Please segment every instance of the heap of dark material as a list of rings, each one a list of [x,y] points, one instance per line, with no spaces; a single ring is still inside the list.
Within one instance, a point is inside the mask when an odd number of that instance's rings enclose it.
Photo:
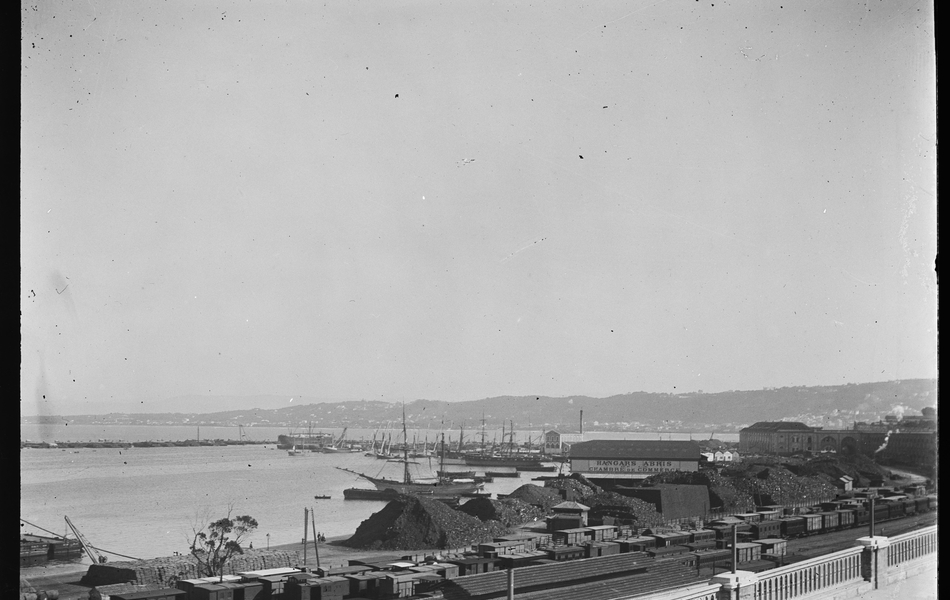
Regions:
[[[496,521],[508,528],[515,528],[529,522],[542,519],[549,513],[549,509],[541,508],[525,501],[510,497],[500,500],[493,500],[486,498],[478,498],[470,500],[461,506],[459,510],[484,522]]]
[[[509,529],[499,521],[482,521],[468,514],[451,508],[439,501],[410,495],[400,495],[380,511],[361,523],[354,535],[343,543],[347,546],[372,550],[417,550],[434,548],[443,549],[456,548],[491,541],[496,537],[509,533]]]

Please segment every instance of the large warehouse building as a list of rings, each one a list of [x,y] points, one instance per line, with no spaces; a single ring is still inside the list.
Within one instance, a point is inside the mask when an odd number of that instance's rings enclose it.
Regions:
[[[575,443],[571,445],[569,457],[572,473],[577,473],[593,480],[615,480],[619,482],[633,480],[641,480],[659,473],[674,471],[698,471],[700,462],[703,458],[699,444],[692,441],[595,440]]]

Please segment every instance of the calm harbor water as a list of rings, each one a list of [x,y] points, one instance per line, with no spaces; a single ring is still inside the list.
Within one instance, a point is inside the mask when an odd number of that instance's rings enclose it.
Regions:
[[[368,483],[335,467],[343,467],[375,476],[401,478],[401,465],[367,457],[362,454],[314,454],[295,458],[276,448],[276,435],[287,432],[285,428],[247,428],[251,440],[262,440],[262,445],[198,447],[42,449],[30,448],[20,450],[20,517],[31,524],[60,534],[67,533],[64,516],[68,516],[95,547],[137,558],[150,558],[187,552],[193,526],[205,524],[224,515],[231,505],[235,514],[249,514],[261,524],[251,539],[256,547],[297,542],[303,537],[303,508],[315,509],[317,530],[328,536],[352,535],[361,522],[386,505],[381,501],[344,501],[342,491],[348,487],[369,487]],[[21,439],[40,441],[74,441],[117,440],[130,441],[195,439],[193,427],[58,426],[21,426]],[[510,493],[539,474],[523,472],[519,478],[498,478],[484,488],[491,493]],[[201,439],[238,439],[237,428],[202,428]],[[437,461],[420,460],[413,467],[417,477],[431,476],[438,467]],[[657,433],[647,437],[627,433],[627,439],[661,439]],[[20,522],[23,532],[41,532]],[[672,439],[689,439],[688,434],[672,434]],[[314,495],[331,495],[330,500],[315,500]],[[360,439],[359,429],[349,438]]]
[[[94,425],[57,423],[59,424],[20,424],[21,440],[40,442],[94,441],[101,440],[134,442],[147,441],[179,441],[193,439],[240,439],[240,430],[236,427],[125,425]],[[636,431],[638,432],[595,432],[599,439],[662,440],[705,440],[711,437],[724,441],[738,442],[738,433],[681,433]],[[250,440],[276,444],[277,435],[292,433],[287,427],[247,427],[242,430]],[[401,429],[380,430],[364,429],[348,429],[346,439],[371,441],[375,436],[392,435],[394,440],[402,438]],[[408,433],[410,440],[436,442],[441,436],[441,432],[422,429],[409,429]],[[537,444],[541,435],[541,431],[518,430],[515,434],[515,441],[520,443],[530,440]],[[501,440],[502,430],[486,430],[485,438],[487,443]],[[466,443],[480,440],[480,431],[466,430],[464,434]],[[446,441],[458,442],[459,430],[445,431]],[[342,433],[342,428],[313,429],[337,436]],[[292,431],[298,434],[306,433],[306,426]]]

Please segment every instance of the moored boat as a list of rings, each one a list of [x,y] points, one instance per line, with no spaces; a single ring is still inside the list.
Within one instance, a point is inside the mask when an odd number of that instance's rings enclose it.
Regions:
[[[471,478],[454,478],[443,476],[438,477],[432,481],[413,480],[409,472],[408,443],[403,443],[403,481],[372,476],[341,467],[336,468],[356,475],[370,482],[380,491],[391,490],[399,494],[430,494],[438,496],[457,496],[464,492],[470,492],[480,490],[484,485]],[[407,438],[405,419],[405,413],[403,419],[403,437]]]

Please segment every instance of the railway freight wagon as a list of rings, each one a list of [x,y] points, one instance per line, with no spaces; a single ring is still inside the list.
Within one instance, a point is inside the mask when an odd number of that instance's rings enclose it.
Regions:
[[[822,518],[822,528],[824,532],[836,531],[839,527],[839,516],[837,512],[833,511],[826,511],[818,513]]]
[[[715,571],[719,569],[727,569],[731,567],[732,559],[732,554],[731,550],[713,550],[704,552],[696,552],[692,553],[695,566],[698,571],[710,568]]]
[[[590,532],[587,528],[573,528],[569,529],[565,529],[552,532],[552,540],[555,544],[578,545],[588,541]]]
[[[597,526],[587,526],[589,540],[597,542],[615,540],[618,537],[617,532],[617,527],[613,525],[601,525]]]
[[[656,539],[653,537],[642,536],[617,540],[621,547],[621,552],[632,552],[645,551],[656,547]]]
[[[183,590],[172,588],[165,588],[156,590],[112,593],[108,596],[115,600],[186,600],[188,594]]]
[[[781,536],[781,523],[777,520],[769,520],[767,521],[761,521],[751,525],[752,536],[754,540],[778,537]]]
[[[772,509],[768,510],[761,510],[755,511],[761,515],[761,521],[775,520],[780,519],[783,515],[784,510]]]
[[[834,512],[838,513],[839,521],[839,527],[842,529],[852,528],[855,523],[855,509],[838,508]]]
[[[753,512],[749,513],[741,513],[734,515],[736,517],[748,523],[753,523],[761,521],[763,518],[762,514],[758,512]]]
[[[800,515],[805,521],[805,535],[813,535],[822,531],[824,526],[823,519],[820,513],[808,513]]]
[[[716,538],[716,532],[711,529],[700,529],[696,530],[692,530],[688,531],[689,535],[689,542],[691,543],[714,542]]]
[[[780,531],[782,536],[786,538],[797,538],[806,535],[807,530],[805,517],[800,516],[788,516],[779,520],[780,524]]]
[[[662,533],[656,533],[651,536],[656,539],[656,547],[660,548],[665,547],[682,545],[690,542],[690,536],[688,532],[666,532]]]

